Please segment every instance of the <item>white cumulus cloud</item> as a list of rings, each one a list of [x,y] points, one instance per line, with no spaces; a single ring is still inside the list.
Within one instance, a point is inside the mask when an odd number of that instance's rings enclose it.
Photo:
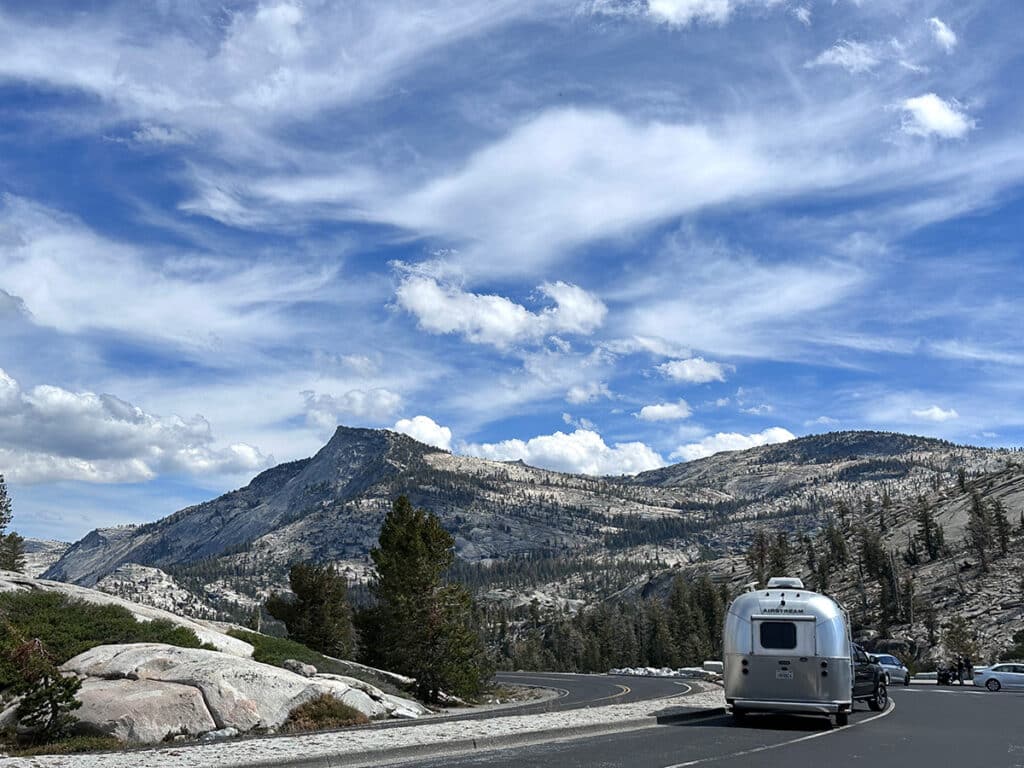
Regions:
[[[911,409],[911,415],[917,419],[940,423],[959,418],[959,414],[954,408],[944,409],[937,405],[931,405],[930,407],[919,409]]]
[[[905,100],[902,105],[905,113],[902,128],[904,132],[912,135],[927,136],[932,135],[949,139],[962,138],[976,126],[975,121],[966,114],[956,100],[945,101],[933,92]]]
[[[688,418],[691,414],[691,408],[685,400],[681,399],[674,403],[665,403],[646,405],[636,414],[637,418],[643,421],[659,421],[680,420]]]
[[[553,434],[534,437],[528,440],[512,439],[496,443],[466,444],[460,448],[460,453],[500,461],[521,460],[530,465],[558,471],[594,475],[630,475],[664,466],[665,462],[660,455],[642,442],[617,443],[611,446],[606,444],[600,434],[590,430],[578,429],[568,434],[558,431]]]
[[[696,357],[679,360],[674,360],[657,366],[657,370],[667,377],[676,381],[692,383],[707,383],[713,381],[725,381],[726,371],[726,366],[720,363],[708,361],[701,357]]]
[[[931,17],[929,21],[933,37],[936,43],[942,47],[947,53],[951,53],[956,46],[958,42],[957,36],[943,21],[936,17]]]
[[[388,420],[402,407],[402,399],[400,395],[384,388],[374,388],[368,390],[354,389],[337,396],[308,390],[302,392],[309,422],[330,432],[347,418],[379,422]]]
[[[183,418],[178,416],[162,417],[148,412],[113,395],[70,391],[53,385],[40,385],[27,390],[0,368],[0,465],[9,479],[26,484],[71,480],[90,482],[141,482],[163,473],[216,474],[225,475],[247,473],[269,466],[274,460],[245,442],[217,448],[210,424],[201,416]]]
[[[698,442],[681,445],[671,454],[670,458],[688,461],[706,457],[719,452],[741,450],[764,445],[784,442],[795,439],[795,435],[786,429],[779,427],[772,427],[761,432],[752,434],[732,433],[719,433],[704,438]]]
[[[452,433],[450,428],[437,424],[432,418],[422,415],[418,415],[410,419],[401,419],[395,423],[394,430],[407,435],[423,443],[449,451],[451,446]]]
[[[555,304],[533,313],[525,307],[502,296],[467,292],[456,286],[444,285],[431,277],[411,274],[402,280],[396,291],[397,304],[415,316],[421,329],[434,334],[459,334],[472,343],[487,344],[503,349],[519,343],[535,343],[548,335],[558,333],[589,334],[601,326],[608,309],[600,300],[580,287],[560,281],[542,284],[538,290]]]

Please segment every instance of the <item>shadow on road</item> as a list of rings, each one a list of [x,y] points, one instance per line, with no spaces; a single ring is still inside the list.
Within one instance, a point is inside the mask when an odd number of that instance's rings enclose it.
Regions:
[[[830,730],[832,726],[831,720],[823,716],[767,713],[759,714],[752,713],[745,716],[742,720],[738,720],[727,714],[705,718],[681,717],[670,709],[656,714],[658,724],[679,727],[724,728],[732,729],[787,732],[813,732]]]

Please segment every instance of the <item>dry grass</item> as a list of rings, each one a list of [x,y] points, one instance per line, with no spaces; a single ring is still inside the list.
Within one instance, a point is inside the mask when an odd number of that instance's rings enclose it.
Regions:
[[[348,705],[329,695],[322,695],[301,705],[291,712],[285,724],[284,729],[290,732],[299,732],[332,729],[369,723],[369,719],[360,711]]]

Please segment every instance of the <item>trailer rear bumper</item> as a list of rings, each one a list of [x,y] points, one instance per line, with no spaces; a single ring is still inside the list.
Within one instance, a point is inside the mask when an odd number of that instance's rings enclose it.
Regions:
[[[843,712],[849,712],[852,708],[852,701],[789,701],[745,699],[737,698],[727,700],[727,704],[734,710],[738,709],[747,712],[779,712],[833,715]]]

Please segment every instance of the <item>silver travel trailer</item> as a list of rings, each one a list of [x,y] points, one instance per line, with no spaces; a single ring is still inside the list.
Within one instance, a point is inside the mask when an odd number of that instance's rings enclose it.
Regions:
[[[848,620],[844,609],[831,598],[805,589],[798,578],[772,578],[766,588],[745,592],[731,603],[725,620],[723,640],[726,701],[736,718],[755,711],[825,714],[835,716],[837,725],[846,725],[853,706],[855,665],[852,653],[864,653],[852,647]]]

